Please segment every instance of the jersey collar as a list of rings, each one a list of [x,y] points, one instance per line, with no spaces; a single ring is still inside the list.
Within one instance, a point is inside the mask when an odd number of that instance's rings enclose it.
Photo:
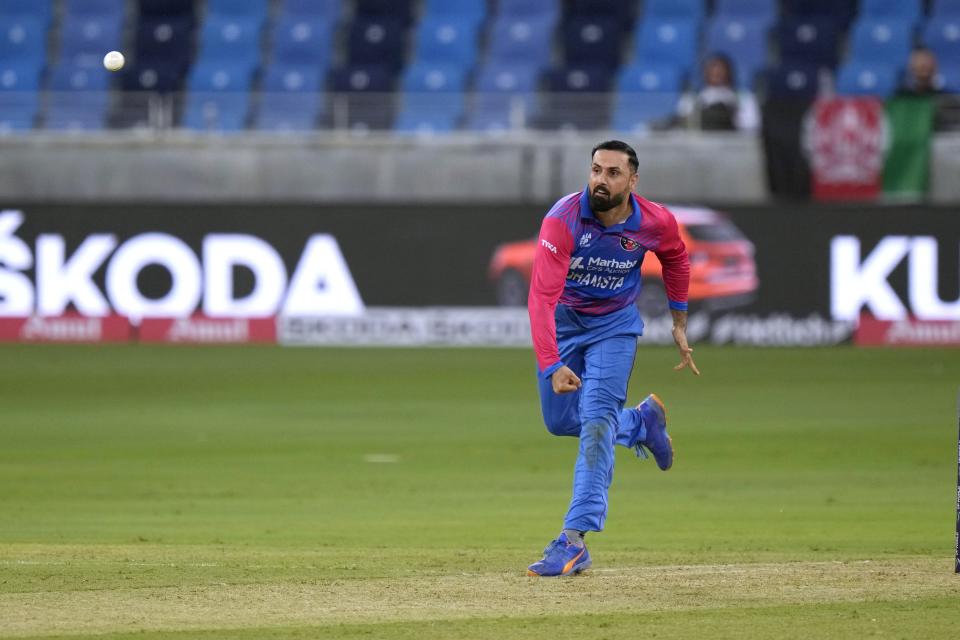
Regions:
[[[606,228],[607,231],[637,231],[640,229],[641,215],[641,210],[639,204],[638,199],[631,194],[630,199],[632,207],[632,213],[623,223]],[[580,217],[583,219],[590,219],[599,222],[596,218],[590,207],[589,198],[589,186],[582,191],[580,199]]]

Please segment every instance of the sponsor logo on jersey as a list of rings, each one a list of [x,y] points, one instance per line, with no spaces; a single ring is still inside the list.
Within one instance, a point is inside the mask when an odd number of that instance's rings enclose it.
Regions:
[[[627,237],[621,236],[620,239],[620,243],[623,249],[627,251],[637,251],[640,247],[639,243]]]

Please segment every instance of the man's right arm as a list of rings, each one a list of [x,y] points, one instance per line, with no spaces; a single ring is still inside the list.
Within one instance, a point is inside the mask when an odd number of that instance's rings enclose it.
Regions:
[[[555,217],[546,217],[543,222],[538,239],[528,299],[528,308],[530,319],[532,336],[540,374],[548,378],[564,365],[560,359],[556,335],[555,309],[564,287],[569,267],[571,251],[573,242],[571,233],[563,221]]]

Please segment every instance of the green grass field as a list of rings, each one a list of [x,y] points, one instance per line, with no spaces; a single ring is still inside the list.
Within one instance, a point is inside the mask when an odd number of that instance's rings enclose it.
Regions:
[[[548,435],[540,421],[530,352],[519,350],[337,350],[246,348],[3,346],[0,360],[0,637],[205,638],[724,638],[956,638],[960,629],[960,579],[952,570],[960,352],[947,350],[806,350],[696,349],[702,378],[672,371],[673,349],[641,348],[631,386],[631,401],[655,390],[665,399],[678,459],[667,474],[619,449],[607,531],[588,537],[595,568],[581,577],[558,580],[527,579],[524,569],[558,531],[569,496],[576,442]]]

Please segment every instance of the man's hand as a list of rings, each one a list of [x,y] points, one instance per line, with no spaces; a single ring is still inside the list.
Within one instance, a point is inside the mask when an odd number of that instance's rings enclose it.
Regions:
[[[554,393],[559,394],[569,393],[577,390],[581,387],[582,383],[580,379],[571,369],[566,366],[562,366],[552,374],[551,380]]]
[[[692,357],[692,348],[689,347],[686,336],[687,313],[683,311],[670,310],[673,316],[673,323],[672,334],[680,352],[681,362],[673,368],[678,371],[688,367],[694,375],[700,376],[700,373]]]

